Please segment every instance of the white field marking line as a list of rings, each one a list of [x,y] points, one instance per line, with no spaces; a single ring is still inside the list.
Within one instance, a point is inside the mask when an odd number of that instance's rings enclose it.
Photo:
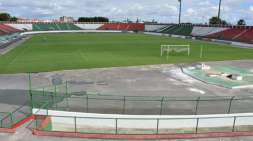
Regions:
[[[188,88],[189,91],[199,93],[203,95],[207,92],[204,91],[196,88]]]

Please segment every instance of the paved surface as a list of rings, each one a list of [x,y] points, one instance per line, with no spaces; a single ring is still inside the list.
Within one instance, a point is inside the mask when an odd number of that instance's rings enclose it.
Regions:
[[[180,69],[174,65],[156,65],[152,66],[131,67],[121,68],[96,69],[86,70],[76,70],[56,72],[50,72],[35,74],[32,75],[32,88],[61,84],[68,81],[72,91],[94,92],[104,94],[108,94],[126,96],[136,95],[143,96],[164,96],[184,98],[218,96],[247,96],[253,93],[252,89],[233,90],[229,89],[205,84],[181,73]],[[28,74],[17,74],[11,75],[5,74],[7,75],[0,75],[0,111],[8,111],[14,107],[20,106],[29,99],[28,95],[29,83]],[[39,140],[37,141],[51,140],[55,141],[62,140],[85,140],[83,139],[75,139],[44,137],[40,137],[32,136],[30,131],[21,129],[15,135],[5,134],[0,134],[0,139],[13,141],[18,140]],[[240,67],[247,68],[253,71],[253,61],[250,60],[246,61],[220,62],[209,62],[213,64],[217,64],[230,65]],[[222,139],[202,139],[197,141],[248,141],[253,140],[251,137],[242,137],[244,138]],[[216,107],[211,107],[214,105],[221,105],[217,103],[211,103],[207,104],[203,104],[210,110],[204,111],[210,113],[220,111],[224,111],[224,109],[220,109]],[[252,110],[253,102],[247,101],[248,102],[238,104],[240,108],[236,110]],[[181,103],[179,106],[174,105],[174,108],[183,107]],[[189,107],[189,105],[185,105],[185,107]],[[186,111],[190,113],[193,111]]]
[[[87,93],[85,92],[99,93],[103,95],[132,96],[143,96],[147,98],[150,96],[158,96],[177,97],[177,99],[186,99],[195,100],[199,97],[206,99],[211,96],[226,96],[230,97],[235,96],[247,96],[253,93],[253,89],[248,89],[234,90],[206,84],[192,78],[182,73],[178,66],[172,65],[156,65],[152,66],[129,67],[121,68],[94,69],[86,70],[77,70],[32,74],[31,80],[33,89],[40,87],[61,84],[68,80],[69,91]],[[13,75],[0,75],[0,93],[4,98],[0,99],[0,103],[11,104],[15,104],[20,105],[29,99],[27,90],[29,89],[29,81],[28,74],[17,74]],[[131,102],[127,101],[126,106],[127,114],[159,114],[161,105],[159,101],[155,102]],[[172,115],[177,114],[195,114],[196,101],[182,102],[169,101],[164,104],[163,114],[168,114]],[[122,101],[102,101],[91,100],[89,104],[89,112],[102,113],[121,113],[123,108],[122,105],[123,105]],[[223,114],[228,111],[229,99],[224,101],[212,101],[208,102],[204,101],[199,104],[198,114]],[[243,112],[253,112],[253,100],[235,101],[232,106],[232,113]],[[84,101],[86,97],[81,98],[77,96],[72,96],[72,98],[68,99],[70,104],[70,110],[77,111],[86,112],[87,107]],[[229,65],[246,68],[253,70],[253,61],[246,61],[220,62],[209,62],[215,64]],[[58,105],[65,106],[66,100]],[[117,107],[117,109],[113,109],[110,107]]]
[[[153,66],[127,67],[123,68],[92,69],[86,70],[73,70],[69,71],[49,72],[44,73],[32,74],[32,87],[34,88],[53,85],[54,84],[60,84],[68,81],[72,87],[71,91],[85,91],[98,92],[102,94],[129,95],[150,96],[167,96],[186,97],[197,96],[225,96],[238,95],[239,91],[241,93],[239,95],[245,94],[250,91],[250,89],[238,90],[233,90],[215,86],[204,84],[188,76],[183,74],[177,66],[173,65],[155,65]],[[28,74],[14,74],[8,75],[0,75],[0,90],[28,90],[29,88]],[[231,62],[214,62],[211,64],[222,64],[236,66],[246,68],[253,70],[253,61],[235,61]],[[195,90],[197,89],[205,93],[202,93]]]
[[[19,129],[16,134],[10,134],[0,133],[0,140],[3,141],[103,141],[103,139],[88,139],[70,138],[53,137],[49,137],[33,136],[30,131],[30,130],[23,128]],[[190,139],[174,140],[170,140],[173,141],[252,141],[253,139],[253,137],[237,137],[233,138],[224,138],[206,139]],[[117,141],[115,140],[105,140],[108,141]],[[162,140],[160,141],[164,141],[166,140]]]

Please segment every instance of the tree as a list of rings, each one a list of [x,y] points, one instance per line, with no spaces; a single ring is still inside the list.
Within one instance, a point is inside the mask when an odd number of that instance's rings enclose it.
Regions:
[[[228,22],[224,20],[221,20],[220,24],[223,25],[228,25]]]
[[[238,26],[245,26],[246,24],[245,20],[244,19],[240,19],[237,23]]]
[[[109,22],[109,19],[105,17],[80,17],[78,20],[78,22]]]
[[[227,21],[221,19],[217,17],[213,17],[209,19],[209,24],[212,25],[228,25]]]
[[[211,17],[213,18],[209,19],[209,24],[211,25],[220,24],[221,23],[221,19],[220,19],[217,17]]]
[[[6,13],[0,13],[0,21],[10,21],[11,17],[10,14]]]
[[[15,17],[11,17],[10,20],[10,21],[15,22],[19,19],[18,18],[14,16]]]

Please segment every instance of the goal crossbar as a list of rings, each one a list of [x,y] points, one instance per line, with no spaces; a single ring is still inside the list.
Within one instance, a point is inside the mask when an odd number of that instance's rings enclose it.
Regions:
[[[190,56],[190,45],[161,45],[161,55],[162,57],[165,51],[167,53],[167,57],[168,56],[170,52],[175,51],[176,52],[180,52],[187,51],[188,52],[188,56]]]

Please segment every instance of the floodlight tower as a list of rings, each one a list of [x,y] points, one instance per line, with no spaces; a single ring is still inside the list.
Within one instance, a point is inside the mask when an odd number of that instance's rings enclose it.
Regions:
[[[179,25],[181,22],[181,16],[182,4],[182,0],[178,0],[179,2]]]
[[[218,15],[218,19],[220,19],[221,10],[221,6],[222,0],[219,0],[219,6]]]

